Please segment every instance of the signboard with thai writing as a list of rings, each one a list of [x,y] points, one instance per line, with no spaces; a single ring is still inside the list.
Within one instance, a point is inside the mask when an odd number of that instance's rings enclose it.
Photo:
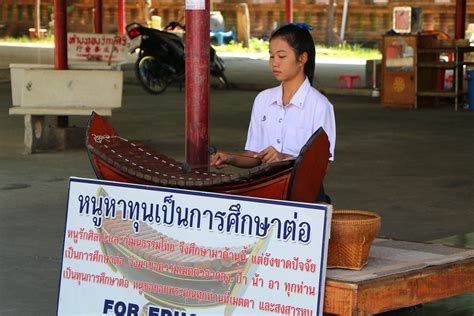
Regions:
[[[125,35],[105,34],[81,33],[68,33],[67,45],[68,47],[68,59],[91,60],[98,60],[109,61],[107,60],[118,61],[125,60],[129,49],[130,44]]]
[[[120,315],[180,316],[199,315],[322,315],[327,246],[332,206],[271,200],[168,188],[154,187],[77,178],[71,178],[70,184],[58,302],[58,315],[97,315],[101,314]]]

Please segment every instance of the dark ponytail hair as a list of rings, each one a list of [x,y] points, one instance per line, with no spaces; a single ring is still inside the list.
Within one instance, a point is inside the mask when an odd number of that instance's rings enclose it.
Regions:
[[[312,85],[313,81],[315,66],[315,45],[312,37],[308,29],[311,27],[305,24],[291,23],[292,24],[287,24],[277,29],[271,34],[270,41],[275,38],[280,37],[284,39],[295,51],[298,58],[305,52],[308,54],[308,59],[304,67],[304,73],[308,78],[311,85]]]

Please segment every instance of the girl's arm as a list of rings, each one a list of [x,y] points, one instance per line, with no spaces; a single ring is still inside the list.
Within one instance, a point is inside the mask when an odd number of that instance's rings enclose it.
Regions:
[[[229,165],[235,166],[241,168],[250,168],[255,167],[261,164],[261,159],[257,158],[258,153],[251,151],[245,151],[241,153],[229,153],[218,151],[215,154],[211,155],[211,166],[215,167],[219,169],[225,167]]]
[[[263,162],[267,163],[271,163],[293,158],[295,158],[294,157],[288,154],[282,153],[277,151],[273,146],[270,146],[255,155],[254,157],[261,159]]]

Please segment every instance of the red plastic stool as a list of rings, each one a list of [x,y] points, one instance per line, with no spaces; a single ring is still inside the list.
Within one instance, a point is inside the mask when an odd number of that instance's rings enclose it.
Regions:
[[[350,89],[354,88],[353,87],[353,84],[356,79],[357,81],[358,79],[359,87],[362,87],[362,83],[361,78],[359,75],[349,74],[341,74],[343,75],[339,75],[338,86],[340,89],[344,80],[346,83],[346,87]]]

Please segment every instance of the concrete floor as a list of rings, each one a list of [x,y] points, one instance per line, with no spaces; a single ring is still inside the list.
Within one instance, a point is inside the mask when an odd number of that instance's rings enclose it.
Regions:
[[[328,96],[335,106],[337,125],[337,140],[335,158],[325,182],[326,192],[332,196],[335,209],[358,209],[374,211],[382,216],[381,236],[417,241],[440,239],[455,235],[472,236],[467,234],[474,231],[474,112],[453,112],[453,106],[415,110],[391,109],[381,108],[377,99],[366,97]],[[9,83],[0,83],[0,315],[51,315],[55,313],[63,236],[68,180],[69,176],[94,177],[86,152],[82,150],[23,155],[23,117],[8,117],[8,109],[11,105]],[[184,93],[172,88],[162,95],[152,96],[145,93],[137,85],[125,85],[123,105],[111,118],[113,124],[121,135],[130,139],[144,139],[163,152],[178,159],[184,160]],[[240,150],[243,146],[255,91],[234,91],[212,90],[210,144],[225,150]],[[401,313],[396,315],[474,315],[474,295],[468,294],[439,302],[424,305],[421,311]],[[73,117],[71,124],[85,125],[86,117]],[[464,246],[473,240],[465,239]]]

